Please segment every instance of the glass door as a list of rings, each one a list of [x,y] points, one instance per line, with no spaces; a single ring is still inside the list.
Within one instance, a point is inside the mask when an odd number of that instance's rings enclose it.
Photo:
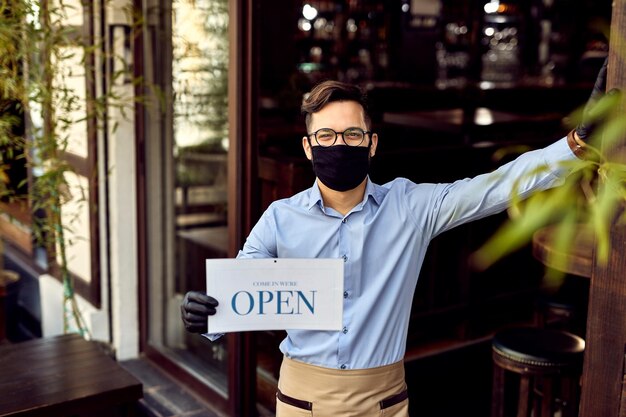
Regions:
[[[209,402],[233,417],[256,416],[256,364],[254,334],[247,332],[229,334],[214,342],[186,332],[180,318],[180,304],[187,290],[205,290],[205,258],[234,257],[249,232],[256,210],[256,119],[257,79],[254,3],[248,0],[133,0],[142,5],[143,29],[141,39],[135,40],[136,72],[145,77],[146,84],[155,86],[139,114],[136,139],[144,161],[140,161],[140,213],[144,214],[140,234],[140,279],[142,303],[141,331],[142,351]]]
[[[157,87],[153,103],[146,107],[145,157],[146,267],[148,308],[145,322],[148,350],[176,368],[179,373],[189,375],[215,393],[226,403],[229,396],[228,337],[212,342],[198,335],[186,332],[180,319],[180,303],[187,290],[205,290],[205,258],[226,258],[229,252],[228,213],[228,169],[229,133],[228,113],[229,33],[229,0],[177,0],[160,4],[160,10],[168,12],[152,15],[148,6],[145,42],[145,72]]]
[[[166,310],[177,311],[181,298],[188,290],[205,290],[205,259],[228,257],[227,187],[228,115],[228,104],[228,0],[179,0],[172,3],[172,93],[173,139],[167,155],[171,160],[171,191],[168,201],[173,206],[167,227],[173,230],[172,254],[173,272],[167,290],[173,305]],[[177,357],[177,361],[186,364],[222,392],[227,392],[227,351],[224,340],[212,342],[183,331],[181,320],[173,322],[166,330],[164,344],[169,353]]]

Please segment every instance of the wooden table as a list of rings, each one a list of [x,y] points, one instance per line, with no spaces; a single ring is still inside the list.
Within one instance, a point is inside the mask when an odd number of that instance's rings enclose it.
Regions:
[[[582,225],[576,230],[572,244],[567,252],[558,251],[554,248],[553,241],[555,230],[555,226],[547,226],[537,231],[533,236],[533,256],[545,265],[567,273],[589,278],[591,277],[592,269],[592,257],[594,242],[593,236],[591,230],[587,227]]]
[[[39,339],[13,344],[0,345],[0,416],[85,417],[108,417],[133,415],[136,403],[143,395],[142,383],[101,350],[95,343],[87,341],[78,335],[72,334]]]

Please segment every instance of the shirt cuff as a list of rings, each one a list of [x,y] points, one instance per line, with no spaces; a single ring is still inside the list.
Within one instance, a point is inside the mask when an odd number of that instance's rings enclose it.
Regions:
[[[544,148],[555,158],[560,159],[576,159],[574,154],[568,143],[567,135],[562,138]]]

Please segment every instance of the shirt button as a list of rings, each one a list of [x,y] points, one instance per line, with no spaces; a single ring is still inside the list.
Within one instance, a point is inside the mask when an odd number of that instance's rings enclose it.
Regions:
[[[342,223],[346,223],[347,221],[346,217],[345,219],[344,217],[342,220]]]
[[[348,367],[344,364],[343,364],[339,367],[342,369],[346,369]]]
[[[342,331],[345,335],[348,331],[347,327],[344,327],[342,330]]]
[[[344,291],[343,296],[344,298],[348,298],[348,292],[346,291]]]
[[[346,255],[343,255],[342,257],[345,263],[346,261],[347,263],[348,257]]]

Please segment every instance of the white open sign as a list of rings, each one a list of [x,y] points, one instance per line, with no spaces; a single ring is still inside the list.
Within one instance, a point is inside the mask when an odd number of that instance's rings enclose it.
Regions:
[[[206,259],[206,275],[207,293],[218,300],[219,306],[215,315],[208,317],[208,333],[221,333],[252,330],[280,330],[291,329],[340,330],[342,325],[343,297],[343,259]]]

